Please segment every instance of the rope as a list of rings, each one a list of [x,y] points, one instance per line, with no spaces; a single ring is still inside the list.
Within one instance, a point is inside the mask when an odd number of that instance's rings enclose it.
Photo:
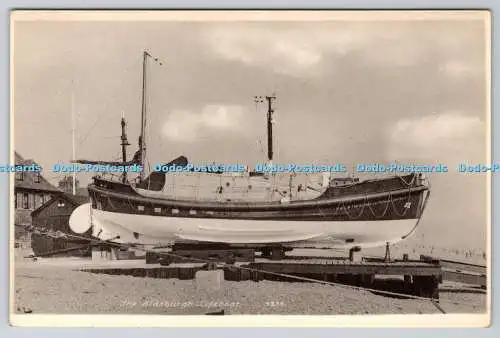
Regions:
[[[364,201],[363,206],[359,214],[355,217],[351,217],[351,216],[348,211],[348,210],[345,205],[345,202],[340,203],[343,205],[344,210],[347,215],[350,220],[351,218],[351,220],[360,218],[361,216],[364,212],[366,206],[367,200],[367,195]]]
[[[419,216],[415,225],[410,231],[409,233],[404,236],[402,236],[402,239],[405,239],[411,235],[416,229],[423,215],[423,212],[425,209],[430,196],[430,190],[427,190],[427,193],[423,204],[419,213]]]
[[[368,201],[368,206],[370,210],[371,211],[373,216],[378,219],[384,217],[386,214],[388,210],[391,199],[391,194],[390,192],[387,200],[386,207],[385,209],[381,215],[376,215],[376,214],[371,206],[371,205]]]
[[[412,186],[413,185],[417,175],[415,174],[413,174],[410,183],[406,182],[402,176],[397,175],[402,182],[408,187]]]
[[[404,211],[401,213],[397,210],[396,206],[395,206],[393,198],[391,196],[391,200],[392,210],[400,217],[404,217],[410,208],[405,206],[412,202],[410,202],[411,198],[411,188],[409,188],[408,191],[408,197],[403,207]]]
[[[338,203],[338,205],[336,209],[334,214],[337,215],[340,210],[340,209],[342,206],[342,202]]]
[[[111,197],[107,197],[108,202],[107,200],[109,206],[110,206],[112,210],[116,210],[116,208],[112,201]]]
[[[92,229],[93,227],[92,218],[93,220],[93,209],[92,205],[90,205],[89,212],[89,229]]]
[[[132,210],[135,210],[136,209],[133,204],[132,205],[129,198],[126,199],[128,203]]]

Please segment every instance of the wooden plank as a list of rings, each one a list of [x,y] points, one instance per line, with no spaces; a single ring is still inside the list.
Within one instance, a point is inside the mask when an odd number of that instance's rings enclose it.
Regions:
[[[487,267],[485,266],[479,265],[460,262],[447,260],[440,260],[441,264],[443,268],[468,272],[472,272],[481,274],[486,275],[487,273]]]
[[[367,263],[359,264],[320,264],[313,264],[289,263],[278,262],[274,263],[251,263],[247,267],[272,272],[289,274],[298,273],[338,274],[362,274],[385,275],[402,275],[425,276],[442,276],[441,266],[432,264],[408,265],[400,263],[372,264]]]
[[[210,250],[206,249],[204,250],[175,250],[171,253],[174,255],[186,257],[187,258],[183,258],[172,256],[170,260],[172,262],[185,262],[196,261],[200,259],[207,260],[211,260],[225,262],[232,260],[236,262],[253,262],[255,259],[255,251],[252,249],[243,249],[221,250]]]
[[[466,284],[477,285],[481,286],[486,288],[487,282],[487,277],[483,274],[471,273],[459,271],[447,269],[443,269],[443,280],[458,282]]]

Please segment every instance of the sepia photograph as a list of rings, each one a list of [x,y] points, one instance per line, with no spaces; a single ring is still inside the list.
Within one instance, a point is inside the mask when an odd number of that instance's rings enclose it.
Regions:
[[[16,10],[10,12],[11,162],[0,164],[0,171],[10,177],[10,323],[15,326],[427,326],[487,327],[491,320],[491,175],[500,170],[500,163],[491,162],[491,15],[487,10],[339,11],[110,11]]]

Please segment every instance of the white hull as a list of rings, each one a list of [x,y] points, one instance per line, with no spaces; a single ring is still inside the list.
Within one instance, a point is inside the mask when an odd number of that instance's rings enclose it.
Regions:
[[[74,232],[84,233],[90,226],[89,217],[92,216],[93,232],[94,236],[104,240],[120,237],[116,242],[162,245],[183,241],[216,242],[234,244],[283,244],[300,246],[306,244],[330,247],[350,247],[354,246],[367,247],[379,246],[400,241],[405,236],[411,233],[417,223],[417,219],[386,220],[368,221],[272,221],[252,220],[167,217],[118,213],[98,210],[90,210],[90,204],[84,204],[75,210],[70,219],[70,225]]]

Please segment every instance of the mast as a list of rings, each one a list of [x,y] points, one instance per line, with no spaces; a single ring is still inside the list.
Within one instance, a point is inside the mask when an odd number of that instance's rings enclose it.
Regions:
[[[124,113],[122,113],[121,124],[121,138],[122,156],[122,160],[125,164],[127,162],[126,147],[126,146],[130,145],[128,142],[125,128],[126,126],[126,122],[124,117]],[[122,183],[126,183],[127,178],[127,174],[125,170],[122,177]]]
[[[267,125],[268,147],[268,161],[272,163],[273,157],[273,137],[272,133],[273,113],[274,111],[272,107],[272,102],[277,98],[274,96],[266,96],[266,99],[268,104]]]
[[[146,161],[146,130],[147,108],[147,94],[146,96],[147,88],[147,62],[148,58],[152,59],[161,65],[163,63],[157,59],[159,58],[154,57],[148,52],[144,49],[143,54],[142,81],[142,96],[141,119],[141,130],[139,138],[140,162],[143,169],[140,173],[140,180],[142,181],[145,175]]]
[[[76,133],[75,122],[75,107],[74,90],[73,81],[72,81],[71,102],[72,125],[72,160],[75,161],[76,159],[76,141],[75,137]],[[76,170],[74,170],[72,176],[72,194],[76,196]]]
[[[146,73],[147,58],[149,54],[147,51],[143,51],[143,56],[142,79],[142,101],[141,114],[141,130],[139,138],[140,162],[143,169],[140,173],[140,180],[142,181],[144,178],[145,165],[146,151],[145,132],[146,116],[146,77]]]

